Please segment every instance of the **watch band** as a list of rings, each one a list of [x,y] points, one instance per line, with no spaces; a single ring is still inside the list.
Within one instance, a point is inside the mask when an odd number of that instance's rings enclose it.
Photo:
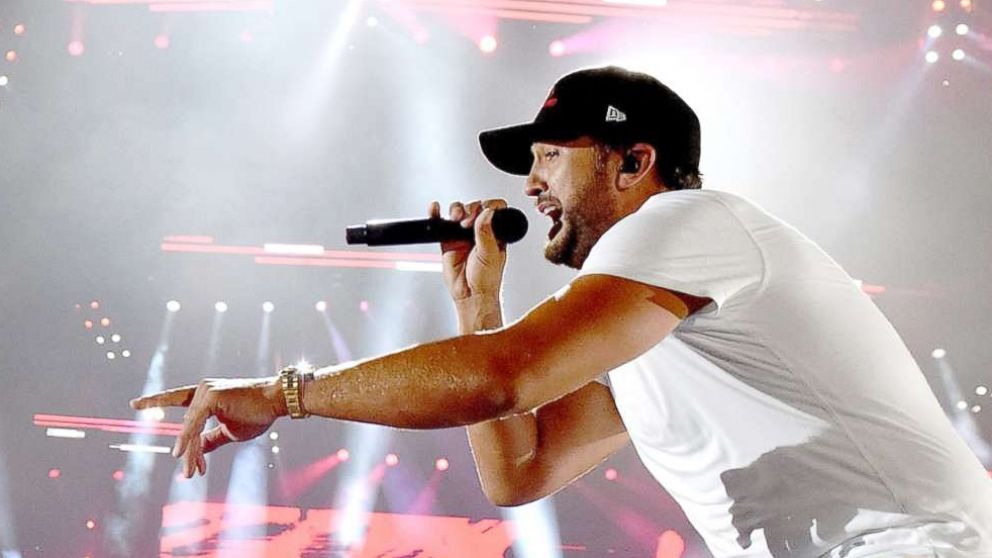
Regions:
[[[303,407],[303,387],[305,383],[313,379],[313,372],[309,370],[302,372],[295,366],[287,366],[281,370],[279,375],[283,394],[284,395],[289,415],[292,419],[301,419],[311,416]]]

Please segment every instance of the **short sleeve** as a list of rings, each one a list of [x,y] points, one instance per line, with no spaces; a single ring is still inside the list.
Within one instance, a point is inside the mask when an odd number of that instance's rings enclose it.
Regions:
[[[615,224],[600,238],[582,267],[580,275],[603,274],[625,278],[695,296],[713,299],[718,309],[750,286],[760,283],[763,275],[763,264],[760,252],[746,227],[732,210],[720,200],[698,191],[676,191],[654,195],[638,210]]]

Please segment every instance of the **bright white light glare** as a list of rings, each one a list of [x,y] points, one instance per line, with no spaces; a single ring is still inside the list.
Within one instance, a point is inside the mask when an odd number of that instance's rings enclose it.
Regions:
[[[47,428],[45,436],[57,438],[80,439],[84,439],[87,434],[83,431],[74,429],[58,428]]]
[[[349,459],[350,455],[349,451],[347,449],[341,448],[343,449],[339,449],[336,453],[336,457],[341,461],[346,461]]]
[[[106,357],[108,360],[113,360],[116,358],[116,354],[112,351],[108,351],[110,352],[107,352]]]
[[[498,45],[496,38],[491,35],[486,35],[479,40],[479,47],[482,52],[487,53],[491,53],[495,51]]]
[[[141,411],[140,416],[144,419],[148,421],[156,421],[154,422],[162,421],[165,417],[165,413],[164,409],[157,407],[149,408]]]
[[[262,308],[264,312],[269,313],[273,312],[274,310],[274,305],[271,301],[267,301],[263,303]]]
[[[937,348],[933,350],[931,354],[932,358],[937,359],[941,359],[945,357],[946,355],[946,350],[941,348]]]
[[[269,435],[270,440],[276,441],[279,437],[279,433],[274,431],[269,434]]]
[[[964,410],[968,408],[968,403],[965,401],[958,401],[956,405],[957,409],[962,410]]]
[[[108,448],[118,450],[123,452],[146,453],[150,453],[167,454],[171,452],[171,448],[163,446],[146,445],[138,444],[111,444]]]
[[[966,35],[969,31],[969,26],[966,24],[960,23],[962,24],[958,24],[955,28],[955,32],[959,35]]]
[[[181,309],[181,305],[178,301],[174,300],[169,300],[166,305],[167,310],[171,312],[177,312]]]
[[[988,386],[980,385],[975,388],[975,391],[976,395],[983,396],[988,394],[989,390]]]
[[[549,54],[553,57],[559,57],[565,54],[567,49],[566,45],[563,41],[559,40],[555,40],[550,43],[549,48]]]
[[[928,51],[925,56],[926,62],[931,63],[936,63],[939,59],[939,54],[935,51]]]
[[[271,452],[274,454],[279,454],[280,450],[279,446],[272,446],[271,448]]]
[[[323,312],[327,310],[327,305],[326,301],[318,301],[315,305],[315,309],[319,312]]]
[[[131,356],[131,352],[128,350],[126,349],[121,352],[121,356],[125,358],[129,358]]]
[[[215,311],[221,313],[225,312],[228,310],[228,306],[226,302],[222,301],[219,301],[215,303]]]
[[[427,272],[442,273],[442,264],[439,262],[425,262],[403,261],[395,261],[395,269],[402,271],[410,271]]]
[[[965,52],[961,49],[955,49],[952,53],[952,58],[957,61],[962,61],[965,57]]]
[[[369,16],[366,20],[366,25],[371,28],[377,26],[379,22],[377,18],[374,16]]]
[[[385,462],[387,466],[394,466],[399,463],[399,459],[397,455],[392,453],[386,455]]]
[[[0,87],[7,86],[9,82],[9,80],[8,76],[4,75],[0,75]]]
[[[977,404],[971,407],[971,412],[974,413],[979,413],[982,409],[981,405],[977,405]]]
[[[436,470],[441,471],[445,471],[449,469],[450,465],[449,461],[445,458],[440,458],[436,460],[435,465]]]
[[[296,363],[295,367],[300,370],[307,370],[311,368],[312,366],[306,359],[302,359]]]
[[[269,253],[285,255],[322,255],[324,252],[324,247],[320,245],[292,244],[265,243],[264,248],[265,252]]]
[[[104,344],[105,342],[105,338],[102,336],[97,336],[95,339],[96,343],[100,345]]]
[[[942,28],[938,25],[931,25],[927,31],[928,36],[932,38],[939,38],[942,34]]]
[[[120,335],[115,333],[111,337],[111,341],[115,343],[119,343],[121,341],[121,337]]]

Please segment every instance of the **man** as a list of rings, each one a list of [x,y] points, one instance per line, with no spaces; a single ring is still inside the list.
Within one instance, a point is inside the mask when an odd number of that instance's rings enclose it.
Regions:
[[[613,67],[574,72],[558,81],[533,123],[485,132],[480,137],[485,155],[498,169],[527,176],[525,191],[551,221],[545,257],[581,270],[576,280],[512,324],[502,324],[499,296],[505,253],[492,234],[492,215],[504,201],[452,205],[449,217],[475,228],[476,242],[443,245],[445,280],[456,305],[462,336],[319,371],[312,378],[290,369],[275,379],[214,380],[137,399],[134,408],[173,405],[190,407],[173,454],[184,459],[186,476],[207,468],[202,455],[228,442],[258,437],[278,417],[316,415],[409,428],[467,426],[483,489],[496,505],[516,505],[554,493],[632,440],[644,464],[680,504],[715,556],[948,557],[992,556],[992,482],[949,424],[911,356],[891,326],[840,267],[800,233],[737,196],[699,189],[699,121],[680,97],[652,77]],[[202,433],[209,416],[216,416],[220,426]]]

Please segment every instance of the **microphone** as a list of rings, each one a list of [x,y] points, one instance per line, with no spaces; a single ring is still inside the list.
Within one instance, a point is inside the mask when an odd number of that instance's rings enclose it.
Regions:
[[[438,218],[421,219],[372,220],[363,225],[353,225],[346,228],[346,244],[387,245],[395,245],[431,243],[460,240],[474,241],[474,228],[463,228],[458,221],[450,221]],[[528,228],[528,222],[523,212],[515,208],[496,209],[493,217],[492,224],[495,237],[500,241],[510,244],[524,238]]]

